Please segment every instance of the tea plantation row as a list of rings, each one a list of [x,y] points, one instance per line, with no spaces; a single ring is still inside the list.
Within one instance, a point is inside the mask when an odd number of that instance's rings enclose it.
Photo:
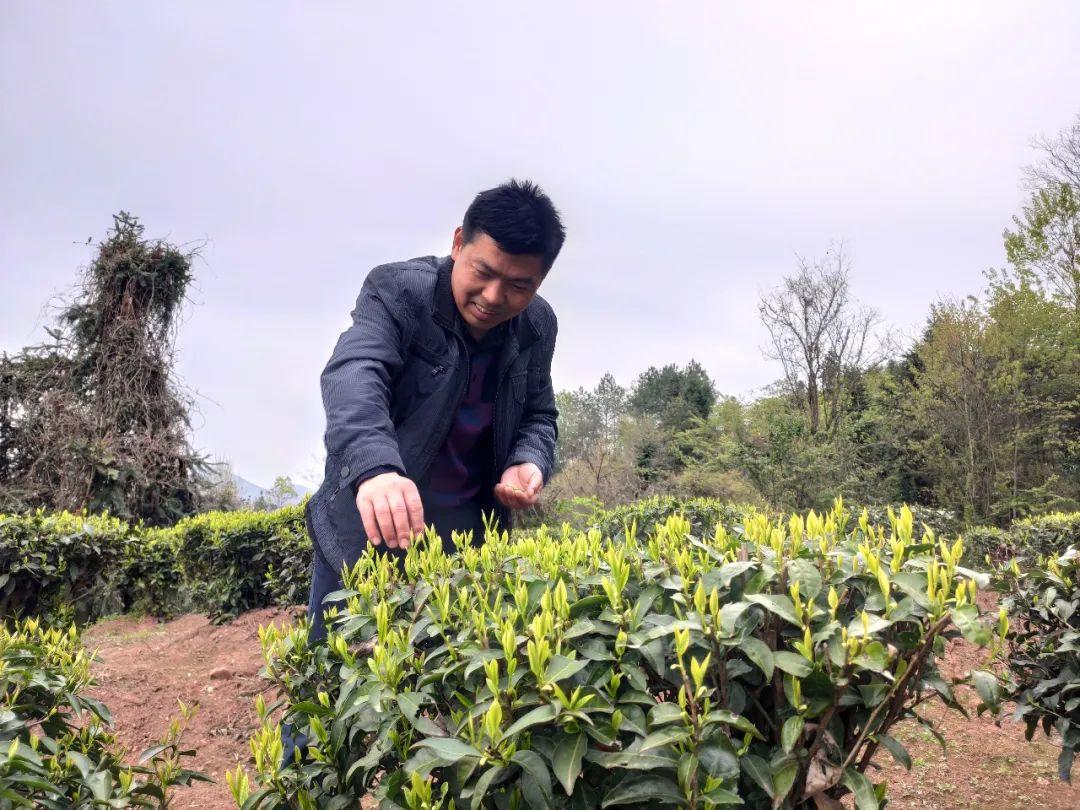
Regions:
[[[999,615],[980,617],[975,593],[991,581],[969,561],[1001,554],[1002,540],[965,554],[964,543],[918,526],[908,510],[886,514],[881,526],[838,505],[828,514],[779,519],[712,501],[652,500],[588,517],[588,531],[565,527],[489,536],[484,546],[447,557],[437,542],[416,543],[400,570],[378,555],[364,555],[350,574],[327,646],[308,647],[305,622],[261,632],[268,673],[285,696],[281,708],[304,745],[286,762],[276,706],[256,705],[264,721],[252,742],[254,778],[240,768],[228,780],[241,807],[340,807],[373,792],[385,807],[695,807],[833,807],[849,791],[860,808],[883,806],[886,785],[871,782],[870,759],[883,750],[907,765],[909,755],[888,730],[928,698],[960,710],[954,691],[935,668],[946,638],[961,634],[1000,653],[1011,664],[1002,678],[976,672],[970,681],[992,712],[1012,698],[1030,731],[1056,729],[1064,777],[1080,744],[1080,566],[1075,549],[1080,514],[1021,524],[1008,549],[1036,537],[1041,548],[1067,553],[996,568],[994,581],[1009,594]],[[109,519],[42,514],[0,517],[0,605],[5,615],[36,613],[56,622],[133,609],[162,614],[197,608],[222,618],[256,606],[301,602],[307,587],[308,545],[300,507],[269,514],[202,515],[168,530],[140,530]],[[25,620],[10,623],[0,636],[0,806],[156,805],[168,787],[199,776],[183,768],[176,739],[166,739],[140,770],[117,762],[104,708],[82,697],[90,672],[76,635]]]
[[[35,615],[59,625],[73,620],[80,625],[104,616],[135,611],[164,617],[186,612],[204,612],[221,621],[257,607],[303,603],[308,589],[311,546],[304,524],[302,505],[273,512],[227,512],[202,514],[165,529],[145,529],[111,517],[39,512],[23,515],[0,515],[0,617]],[[756,510],[708,499],[681,501],[671,498],[654,498],[608,511],[594,507],[571,515],[575,529],[595,528],[614,539],[634,520],[645,529],[679,511],[690,520],[694,532],[709,532],[719,522],[730,529]],[[1074,516],[1052,516],[1018,524],[1015,532],[974,529],[978,560],[989,550],[1000,556],[1030,548],[1047,555],[1080,541],[1080,524]],[[956,536],[956,525],[951,515],[943,510],[916,510],[916,523],[929,526],[940,536]],[[870,522],[886,526],[889,520],[884,509],[871,508]]]

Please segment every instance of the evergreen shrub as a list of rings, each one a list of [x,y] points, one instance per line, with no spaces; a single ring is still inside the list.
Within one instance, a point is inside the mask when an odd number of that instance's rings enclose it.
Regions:
[[[0,516],[0,619],[36,615],[52,625],[83,624],[111,614],[136,611],[167,617],[186,611],[204,611],[217,620],[229,619],[246,610],[274,605],[288,605],[305,601],[310,582],[311,542],[305,530],[303,504],[271,512],[211,512],[188,518],[169,528],[133,527],[114,517],[38,511],[25,514]]]
[[[24,615],[39,616],[52,623],[67,624],[73,620],[82,623],[122,609],[123,565],[133,532],[126,523],[108,515],[87,517],[64,512],[53,513],[37,510],[21,515],[0,515],[0,617]]]
[[[981,623],[974,595],[986,578],[959,565],[963,544],[915,534],[911,512],[903,509],[888,529],[854,521],[838,502],[832,512],[775,522],[755,513],[733,532],[721,525],[698,535],[686,517],[671,516],[645,538],[632,528],[615,539],[596,530],[514,537],[490,531],[479,549],[456,539],[461,553],[447,557],[434,536],[411,546],[400,569],[386,556],[368,551],[347,576],[327,643],[308,647],[306,623],[264,628],[261,635],[269,675],[285,694],[285,718],[311,745],[284,763],[281,732],[272,710],[258,701],[262,725],[251,743],[258,775],[254,785],[240,768],[229,779],[236,799],[242,807],[355,807],[359,797],[373,792],[383,807],[527,808],[664,807],[833,807],[849,791],[859,809],[879,807],[885,790],[866,771],[880,747],[910,768],[910,756],[889,730],[901,719],[914,718],[936,733],[916,708],[931,698],[962,711],[936,664],[947,639],[959,634],[985,645],[992,631]]]
[[[174,721],[164,741],[143,753],[137,766],[124,765],[124,753],[107,727],[111,720],[106,706],[83,693],[93,684],[90,672],[91,658],[84,649],[73,625],[68,631],[48,627],[30,618],[8,625],[0,623],[0,807],[73,808],[146,806],[165,807],[169,788],[207,777],[183,767],[183,758],[192,754],[179,746],[183,723],[191,713],[182,705],[183,721]]]
[[[1041,559],[1025,572],[1013,561],[998,586],[1007,593],[1002,606],[1008,614],[1006,661],[1007,667],[1003,694],[998,686],[988,681],[983,701],[999,710],[1002,697],[1015,702],[1015,717],[1026,723],[1026,735],[1029,741],[1040,726],[1047,735],[1054,731],[1062,748],[1059,760],[1059,776],[1068,782],[1073,762],[1080,750],[1080,546],[1074,546],[1059,556]]]
[[[965,532],[972,558],[982,561],[988,556],[993,563],[1003,563],[1014,558],[1020,558],[1033,563],[1040,558],[1058,557],[1071,547],[1080,547],[1080,512],[1064,513],[1059,512],[1015,521],[1008,529],[999,529],[992,527],[976,527]]]
[[[305,526],[303,504],[283,508],[275,512],[212,512],[184,519],[172,529],[178,539],[178,554],[186,581],[192,592],[193,603],[219,621],[233,618],[241,612],[271,605],[289,605],[306,601],[309,588],[312,545]]]
[[[719,524],[729,531],[737,525],[741,524],[745,516],[756,513],[756,508],[749,505],[731,504],[717,499],[703,498],[682,499],[671,496],[655,496],[600,512],[596,515],[590,527],[599,530],[604,537],[618,538],[635,523],[640,531],[647,532],[664,523],[673,515],[680,515],[688,521],[694,536],[711,535]]]

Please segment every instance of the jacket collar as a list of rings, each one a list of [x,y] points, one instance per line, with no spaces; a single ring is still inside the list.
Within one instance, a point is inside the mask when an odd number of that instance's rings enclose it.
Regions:
[[[464,336],[467,331],[453,297],[451,285],[451,272],[454,264],[450,256],[438,260],[437,269],[437,278],[434,291],[433,312],[436,321]],[[526,309],[504,324],[509,334],[513,334],[522,349],[542,337],[530,313],[530,307]]]

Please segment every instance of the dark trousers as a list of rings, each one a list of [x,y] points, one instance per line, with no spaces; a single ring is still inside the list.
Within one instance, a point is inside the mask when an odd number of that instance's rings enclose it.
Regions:
[[[335,571],[326,560],[313,538],[315,549],[308,606],[308,614],[312,622],[309,632],[309,642],[324,642],[327,634],[326,624],[322,620],[323,612],[336,603],[325,603],[325,596],[343,588],[340,571]],[[448,554],[454,553],[455,547],[452,541],[452,531],[473,532],[473,545],[481,545],[484,537],[484,528],[481,515],[481,506],[475,502],[468,502],[461,506],[445,508],[425,508],[425,522],[429,525],[433,523],[442,541],[444,550]],[[381,545],[376,547],[376,552],[394,556],[399,562],[404,556],[404,552]]]

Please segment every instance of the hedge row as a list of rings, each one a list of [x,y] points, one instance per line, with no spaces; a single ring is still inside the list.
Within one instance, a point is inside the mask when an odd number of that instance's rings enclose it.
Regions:
[[[1043,559],[1025,572],[1013,561],[997,585],[1005,596],[1003,603],[1010,621],[1005,658],[1007,670],[999,691],[982,697],[994,710],[1000,710],[998,697],[1013,701],[1016,706],[1014,717],[1024,722],[1029,741],[1040,725],[1047,736],[1056,731],[1056,741],[1062,748],[1059,760],[1059,776],[1068,782],[1074,759],[1080,751],[1080,547],[1074,546],[1060,556]]]
[[[113,517],[42,512],[0,517],[0,617],[39,616],[52,624],[85,623],[107,615],[130,612],[167,616],[189,611],[206,612],[219,621],[258,607],[305,602],[310,580],[311,543],[304,525],[303,504],[272,512],[212,512],[186,519],[166,530],[131,526]],[[677,513],[687,518],[694,536],[710,535],[718,524],[730,531],[760,510],[748,505],[733,505],[717,500],[655,497],[605,511],[594,501],[578,498],[558,513],[575,529],[597,531],[617,540],[634,524],[644,533]],[[949,513],[918,508],[914,513],[915,527],[929,526],[938,536],[951,535]],[[888,527],[897,516],[883,507],[869,509],[870,521]]]
[[[1080,547],[1080,512],[1066,513],[1061,512],[1016,521],[1008,530],[991,527],[975,527],[964,533],[971,558],[984,565],[988,556],[993,563],[1005,562],[1014,558],[1020,558],[1034,563],[1040,558],[1060,557],[1070,546]]]
[[[302,602],[308,589],[311,546],[304,524],[302,505],[271,513],[255,512],[208,513],[192,517],[164,530],[129,525],[111,516],[89,516],[39,511],[23,515],[0,515],[0,617],[40,616],[49,624],[85,623],[107,615],[134,611],[166,616],[188,611],[206,612],[216,619],[224,619],[253,608]]]

